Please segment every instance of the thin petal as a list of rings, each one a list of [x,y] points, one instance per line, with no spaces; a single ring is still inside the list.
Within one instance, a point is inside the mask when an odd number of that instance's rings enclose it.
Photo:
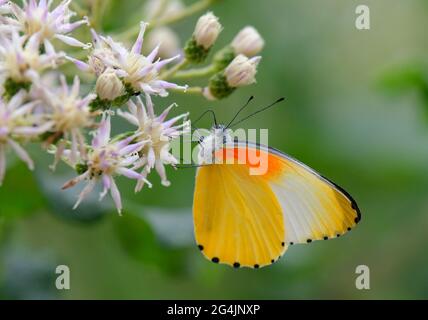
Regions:
[[[0,187],[2,184],[5,176],[6,168],[6,163],[5,148],[3,144],[0,144]]]
[[[137,40],[136,41],[131,50],[132,50],[132,53],[139,54],[141,53],[143,41],[145,31],[147,24],[148,23],[141,22],[140,27],[140,29]]]
[[[17,143],[11,139],[7,139],[8,144],[11,146],[21,160],[25,162],[30,170],[33,170],[34,168],[34,164],[32,160],[29,156],[27,152]]]
[[[124,168],[118,168],[117,171],[117,173],[126,177],[130,179],[134,179],[137,180],[142,178],[142,176],[138,173],[130,169]]]
[[[110,192],[114,202],[118,211],[119,215],[121,215],[122,207],[122,205],[120,193],[114,180],[111,176],[110,178],[111,184]]]
[[[73,208],[73,210],[75,210],[89,193],[91,193],[95,186],[96,182],[95,180],[90,180],[79,195],[78,199]]]
[[[80,47],[84,49],[87,49],[91,48],[92,44],[88,43],[89,44],[85,44],[78,40],[72,37],[58,34],[57,33],[54,37],[68,45],[78,47]]]

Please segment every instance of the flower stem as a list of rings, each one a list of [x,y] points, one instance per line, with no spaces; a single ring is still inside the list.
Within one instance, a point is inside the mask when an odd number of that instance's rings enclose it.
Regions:
[[[174,92],[178,93],[187,94],[198,95],[202,95],[203,91],[203,88],[201,87],[196,86],[194,87],[189,87],[186,91],[173,89]]]
[[[197,13],[197,12],[202,11],[209,7],[212,3],[217,0],[200,0],[180,11],[163,18],[156,21],[152,21],[147,27],[147,30],[154,29],[154,28],[171,24],[178,22]],[[140,29],[139,25],[137,25],[117,35],[119,38],[126,39],[132,38],[137,36]]]
[[[163,73],[160,77],[162,80],[166,80],[173,77],[178,71],[184,68],[188,65],[188,61],[184,58],[183,60],[172,67],[168,70]]]
[[[206,77],[211,75],[216,72],[216,69],[214,65],[210,65],[205,67],[196,69],[192,69],[181,71],[176,73],[171,77],[174,79],[182,79],[197,78]]]
[[[102,25],[102,18],[106,10],[109,5],[110,0],[93,0],[93,2],[91,8],[91,23],[93,27],[97,30],[100,30]]]

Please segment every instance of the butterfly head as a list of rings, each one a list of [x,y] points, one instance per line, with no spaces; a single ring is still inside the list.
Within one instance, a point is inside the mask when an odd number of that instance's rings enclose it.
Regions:
[[[212,127],[209,135],[200,137],[199,142],[200,147],[198,156],[199,160],[199,163],[214,163],[214,156],[215,152],[221,149],[224,145],[229,144],[233,142],[233,137],[230,129],[223,125],[216,125]]]

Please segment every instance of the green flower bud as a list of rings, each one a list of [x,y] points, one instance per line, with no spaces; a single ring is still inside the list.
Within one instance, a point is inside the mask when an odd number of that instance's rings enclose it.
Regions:
[[[221,99],[228,97],[235,89],[228,84],[227,79],[223,72],[219,72],[211,77],[209,81],[208,87],[204,90],[204,96],[208,99],[210,100]]]
[[[208,12],[199,18],[194,31],[193,36],[195,39],[197,44],[202,46],[206,49],[210,49],[214,44],[218,37],[218,36],[222,29],[222,27],[217,18],[212,12]]]
[[[232,47],[231,46],[227,46],[221,50],[216,53],[213,60],[213,63],[216,70],[219,71],[223,70],[232,62],[236,55]]]
[[[198,45],[194,37],[190,38],[192,39],[189,39],[184,48],[184,50],[185,56],[188,61],[192,63],[197,64],[201,63],[205,61],[209,53],[210,49],[205,49],[202,45]]]
[[[13,78],[9,78],[5,81],[4,86],[4,94],[3,94],[6,100],[9,100],[22,89],[28,91],[30,91],[29,90],[31,86],[31,82],[18,82],[12,79]]]
[[[201,63],[205,61],[208,55],[211,48],[214,44],[218,37],[218,36],[222,29],[222,27],[218,20],[218,18],[210,12],[209,12],[199,18],[194,31],[192,37],[186,44],[184,50],[185,56],[188,61],[192,63],[197,64]]]
[[[78,175],[80,175],[84,173],[88,170],[88,166],[87,164],[79,163],[77,165],[76,163],[75,169]]]

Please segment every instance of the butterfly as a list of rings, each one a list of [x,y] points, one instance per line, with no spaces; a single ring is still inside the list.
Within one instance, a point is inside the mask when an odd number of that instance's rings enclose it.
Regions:
[[[351,230],[361,219],[361,214],[356,202],[345,190],[304,164],[277,149],[255,143],[234,139],[230,132],[231,127],[283,100],[282,98],[270,105],[233,124],[238,114],[246,107],[253,97],[251,97],[227,126],[218,125],[213,111],[215,124],[209,135],[200,137],[197,172],[195,183],[193,209],[194,233],[198,247],[205,257],[215,263],[225,264],[237,268],[243,267],[260,268],[272,264],[284,255],[288,247],[294,244],[310,243],[316,240],[326,240],[339,237]],[[251,174],[251,170],[255,165],[249,161],[239,161],[242,155],[248,159],[251,154],[267,162],[266,170],[260,174]]]

